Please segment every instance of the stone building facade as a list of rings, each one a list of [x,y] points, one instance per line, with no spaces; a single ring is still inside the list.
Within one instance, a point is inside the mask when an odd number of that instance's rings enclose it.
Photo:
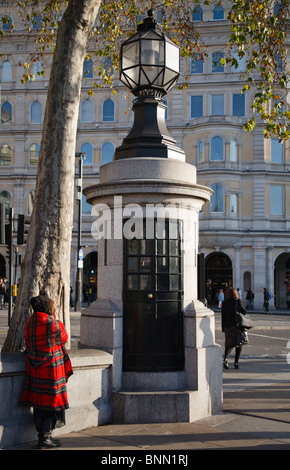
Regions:
[[[205,44],[207,55],[204,60],[182,60],[182,74],[189,77],[186,91],[171,90],[167,96],[167,126],[178,146],[184,149],[188,163],[197,166],[197,183],[212,188],[214,192],[210,203],[204,207],[199,219],[200,241],[199,253],[204,253],[208,302],[216,306],[216,293],[230,285],[240,288],[244,300],[248,286],[255,292],[255,308],[263,307],[263,287],[272,293],[272,307],[287,308],[287,294],[290,290],[290,158],[289,141],[281,145],[275,138],[264,139],[262,123],[258,123],[254,131],[250,133],[243,131],[243,125],[251,114],[251,91],[241,96],[242,84],[240,74],[244,65],[241,60],[239,70],[221,66],[220,59],[228,53],[229,24],[226,18],[230,3],[224,0],[213,6],[203,6],[195,15],[196,25]],[[52,58],[50,51],[45,54],[44,63],[34,62],[34,72],[44,68],[44,75],[22,84],[23,64],[31,55],[34,48],[33,38],[23,28],[13,7],[8,10],[17,32],[2,41],[0,65],[1,107],[0,146],[0,201],[14,208],[16,223],[18,214],[30,215],[33,205],[37,163],[51,62]],[[132,126],[131,100],[126,99],[121,83],[116,81],[116,95],[108,87],[95,90],[94,96],[87,95],[96,78],[89,62],[85,62],[86,79],[83,83],[76,146],[76,151],[85,153],[83,186],[87,187],[98,182],[100,165],[111,162],[114,152]],[[97,289],[97,241],[91,236],[92,219],[90,207],[83,198],[82,237],[84,257],[84,300],[93,299]],[[75,210],[71,259],[71,283],[74,287],[77,262],[77,210]],[[0,246],[0,276],[7,275],[7,256],[5,247]],[[23,255],[24,245],[17,247],[18,254]],[[19,266],[14,277],[16,283],[20,275]],[[7,2],[1,2],[2,12]],[[76,157],[76,178],[78,170],[78,162]]]

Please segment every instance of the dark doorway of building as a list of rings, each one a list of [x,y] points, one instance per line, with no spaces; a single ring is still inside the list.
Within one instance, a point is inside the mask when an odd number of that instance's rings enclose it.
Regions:
[[[0,278],[5,278],[6,276],[6,266],[5,259],[0,253]]]
[[[277,258],[275,262],[274,269],[274,301],[276,309],[290,309],[290,253],[281,253]]]
[[[206,296],[208,305],[214,306],[218,306],[218,294],[222,288],[224,293],[228,289],[226,288],[232,287],[232,264],[230,259],[225,253],[215,252],[208,255],[205,260],[205,272],[206,292]]]
[[[127,371],[173,371],[182,370],[184,361],[183,340],[182,277],[181,222],[177,220],[160,220],[152,219],[153,229],[150,230],[150,238],[145,236],[148,229],[144,221],[142,238],[124,239],[124,307],[123,340],[123,369]]]
[[[84,259],[83,280],[83,301],[89,305],[91,303],[97,298],[97,280],[98,258],[98,252],[92,252],[87,255]]]

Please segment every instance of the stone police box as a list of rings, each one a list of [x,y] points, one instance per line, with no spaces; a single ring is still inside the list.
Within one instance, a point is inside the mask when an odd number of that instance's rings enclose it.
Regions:
[[[149,11],[148,16],[138,28],[137,33],[121,45],[121,78],[137,98],[133,102],[134,122],[132,130],[115,153],[114,161],[100,168],[100,183],[85,189],[86,200],[94,206],[93,212],[98,220],[98,229],[95,235],[98,239],[98,298],[81,316],[80,347],[100,348],[113,353],[112,380],[114,421],[126,423],[163,422],[190,422],[220,412],[222,408],[222,366],[221,349],[215,342],[214,315],[197,298],[198,212],[210,198],[211,189],[196,184],[196,168],[185,162],[185,155],[168,132],[165,123],[165,105],[162,98],[179,78],[179,48],[164,33]]]

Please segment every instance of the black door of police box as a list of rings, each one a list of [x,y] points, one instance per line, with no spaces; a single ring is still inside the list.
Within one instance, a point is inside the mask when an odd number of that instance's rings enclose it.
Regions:
[[[130,239],[124,237],[124,311],[123,334],[123,371],[177,371],[183,368],[184,359],[182,302],[183,298],[182,284],[182,253],[181,249],[182,235],[182,222],[178,220],[164,219],[152,219],[148,225],[148,220],[139,222],[143,227],[142,237]]]

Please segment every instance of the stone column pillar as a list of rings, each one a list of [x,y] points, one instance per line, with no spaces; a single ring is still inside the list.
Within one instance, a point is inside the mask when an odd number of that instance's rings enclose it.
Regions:
[[[269,306],[270,306],[272,310],[275,309],[274,304],[274,268],[272,259],[272,255],[273,247],[269,246],[267,248],[267,263],[268,267],[267,272],[268,273],[267,286],[265,286],[268,290],[271,293],[272,297],[269,302]]]
[[[266,251],[264,246],[255,246],[254,249],[254,289],[252,289],[255,295],[255,302],[254,300],[255,309],[263,309],[263,288],[266,287],[267,280],[266,275],[267,277],[267,260]]]
[[[241,247],[239,246],[235,246],[235,283],[234,287],[236,288],[240,288],[241,290],[241,277],[240,258],[240,251]]]

